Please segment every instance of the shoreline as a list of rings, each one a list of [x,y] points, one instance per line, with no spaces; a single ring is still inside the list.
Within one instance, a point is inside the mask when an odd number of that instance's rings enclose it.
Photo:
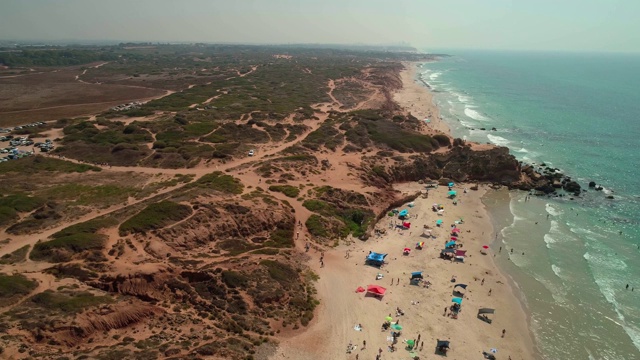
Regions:
[[[425,62],[404,62],[405,69],[401,73],[402,82],[412,91],[408,92],[403,89],[399,92],[404,92],[403,96],[399,96],[395,99],[406,109],[415,110],[423,112],[431,112],[437,115],[437,123],[432,127],[452,137],[450,126],[441,116],[430,88],[423,80],[419,79],[417,75],[419,68]],[[539,351],[531,325],[531,314],[528,308],[523,290],[518,285],[509,273],[495,261],[491,259],[492,266],[497,269],[504,278],[507,279],[512,295],[517,301],[520,307],[526,325],[528,340],[533,358],[541,358],[541,352]],[[491,212],[486,204],[487,196],[491,196],[486,192],[481,198],[483,209],[490,220],[490,225],[493,230],[494,238],[489,244],[495,251],[495,246],[502,241],[500,232],[494,220],[495,215]],[[422,105],[414,103],[425,97],[428,103]],[[507,193],[506,205],[511,201],[511,196]]]
[[[484,244],[490,245],[497,232],[488,209],[483,200],[489,188],[483,185],[479,191],[471,191],[460,195],[461,204],[454,207],[446,196],[446,187],[431,191],[428,199],[417,199],[410,213],[418,216],[407,237],[405,231],[397,237],[394,229],[382,236],[341,245],[326,252],[324,256],[325,267],[320,267],[314,254],[309,265],[320,277],[316,285],[320,303],[315,317],[306,329],[298,333],[281,334],[279,347],[263,358],[274,359],[320,359],[345,358],[345,351],[348,344],[358,345],[358,350],[346,355],[346,359],[355,359],[356,354],[369,358],[383,348],[383,359],[405,359],[409,354],[400,341],[396,352],[388,352],[386,336],[379,328],[389,312],[393,318],[401,320],[405,328],[401,340],[421,336],[427,348],[416,353],[422,357],[431,355],[437,339],[451,341],[451,354],[456,358],[480,358],[484,352],[496,347],[499,358],[524,359],[540,359],[530,327],[530,318],[512,280],[495,262],[490,249],[487,257],[479,254],[480,247]],[[407,111],[422,119],[428,116],[433,119],[426,127],[425,133],[444,133],[450,135],[450,128],[441,118],[431,92],[416,80],[417,63],[405,63],[400,75],[405,86],[394,94],[394,99]],[[463,231],[470,231],[471,235],[461,234],[469,254],[464,264],[450,262],[437,258],[447,234],[441,234],[436,240],[421,238],[422,225],[434,226],[435,214],[429,211],[432,202],[442,203],[456,215],[446,214],[443,218],[447,227],[455,218],[464,217]],[[443,316],[443,307],[451,305],[452,284],[449,280],[454,273],[458,281],[469,285],[463,304],[464,313],[456,320]],[[381,271],[362,264],[367,251],[387,253],[390,264]],[[370,283],[388,288],[382,302],[355,292],[358,286],[366,287]],[[425,280],[432,282],[430,290],[407,285],[407,273],[420,270],[426,272]],[[496,308],[492,325],[475,318],[477,310],[484,307]],[[418,183],[405,183],[393,186],[407,195],[426,188]],[[376,224],[377,228],[388,228],[386,216]],[[416,241],[425,241],[426,247],[422,250],[414,250]],[[405,245],[413,250],[409,257],[402,256],[402,249]],[[408,316],[395,317],[395,307],[403,309]],[[390,285],[390,279],[400,279],[402,285]],[[363,332],[354,331],[354,324],[362,324]],[[374,280],[378,271],[385,276],[379,281]],[[501,338],[501,329],[507,329],[506,340]],[[418,300],[426,300],[417,305],[412,305]],[[460,184],[457,190],[470,185]],[[364,340],[368,346],[361,349]],[[480,284],[483,278],[488,284]]]
[[[405,110],[422,121],[426,128],[425,134],[443,133],[451,137],[451,131],[450,127],[442,118],[440,114],[440,110],[435,103],[432,92],[425,86],[419,83],[422,81],[417,78],[417,70],[418,65],[424,62],[403,62],[404,69],[400,71],[400,77],[403,83],[403,88],[398,91],[394,94],[394,100]],[[429,123],[424,122],[424,119],[430,119]]]

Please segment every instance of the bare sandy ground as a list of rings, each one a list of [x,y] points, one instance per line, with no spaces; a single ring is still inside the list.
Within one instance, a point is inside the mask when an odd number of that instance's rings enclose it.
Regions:
[[[389,223],[398,221],[396,217],[382,219],[378,227],[387,229],[387,234],[364,241],[356,240],[349,245],[342,245],[324,254],[324,268],[319,265],[320,253],[311,250],[311,265],[321,278],[316,285],[321,303],[317,316],[306,331],[285,339],[271,359],[357,359],[373,359],[382,348],[382,359],[407,359],[412,356],[404,347],[402,340],[416,339],[419,335],[424,348],[415,352],[421,359],[433,358],[437,339],[451,341],[450,359],[483,359],[482,352],[495,348],[497,359],[536,359],[527,325],[526,316],[505,277],[499,273],[492,260],[493,254],[482,255],[479,250],[495,236],[487,213],[481,201],[485,188],[465,193],[459,187],[459,204],[455,206],[446,198],[447,188],[441,187],[430,192],[428,199],[418,198],[413,208],[406,207],[412,216],[410,230],[389,230]],[[462,217],[465,221],[458,226],[462,231],[459,241],[469,253],[464,263],[446,261],[438,258],[440,250],[449,238],[450,224]],[[458,283],[468,284],[458,320],[443,315],[443,310],[451,305],[453,286]],[[389,314],[404,327],[395,353],[388,350],[390,331],[381,331],[381,325]],[[364,260],[369,251],[388,253],[387,264],[381,270],[364,264]],[[356,292],[357,287],[375,284],[388,288],[382,301]],[[414,271],[424,271],[425,279],[432,283],[430,288],[409,285],[410,274]],[[478,309],[486,307],[496,309],[492,324],[485,323],[476,317]],[[436,219],[443,219],[443,228],[435,228],[436,239],[422,237],[423,224],[435,227]],[[425,187],[414,183],[401,185],[397,188],[409,194]],[[444,204],[444,216],[439,216],[430,210],[433,203]],[[348,355],[346,349],[350,341],[359,348]],[[418,241],[426,242],[423,250],[414,249]],[[406,246],[412,249],[410,256],[403,256],[402,251]],[[396,306],[405,312],[405,316],[396,316]],[[355,324],[362,324],[363,331],[354,330]],[[380,280],[375,280],[378,272],[385,276]],[[450,281],[455,274],[456,283]],[[507,332],[502,339],[502,329]]]
[[[419,81],[416,77],[417,73],[417,63],[408,62],[404,62],[405,69],[400,74],[403,84],[403,88],[397,91],[394,95],[394,99],[405,111],[409,112],[414,116],[421,120],[429,119],[431,122],[425,124],[430,133],[435,133],[439,132],[449,134],[450,130],[448,126],[441,118],[438,108],[433,101],[433,95]]]

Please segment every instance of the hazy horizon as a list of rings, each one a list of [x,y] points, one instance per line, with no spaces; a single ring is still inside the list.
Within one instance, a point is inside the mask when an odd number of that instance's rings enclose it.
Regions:
[[[640,13],[640,3],[627,0],[595,0],[587,2],[568,0],[558,3],[548,0],[533,3],[502,0],[488,0],[481,3],[473,0],[459,0],[454,4],[415,0],[398,0],[392,4],[381,0],[355,0],[345,3],[335,0],[329,0],[319,3],[279,0],[264,2],[253,0],[229,2],[214,0],[190,0],[179,3],[167,0],[109,1],[85,0],[4,0],[0,17],[0,35],[4,40],[25,41],[92,43],[119,42],[191,42],[274,45],[297,44],[386,45],[408,44],[420,50],[461,49],[615,52],[640,52],[640,43],[634,37],[640,30],[635,14]]]

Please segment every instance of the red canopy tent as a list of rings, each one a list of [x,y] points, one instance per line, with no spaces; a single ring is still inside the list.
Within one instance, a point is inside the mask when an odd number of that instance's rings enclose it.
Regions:
[[[367,292],[375,295],[382,296],[385,294],[386,290],[386,288],[376,285],[368,285],[367,288]]]
[[[412,223],[407,222],[403,222],[403,224],[402,224],[404,228],[408,228],[406,229],[410,228],[411,224]]]

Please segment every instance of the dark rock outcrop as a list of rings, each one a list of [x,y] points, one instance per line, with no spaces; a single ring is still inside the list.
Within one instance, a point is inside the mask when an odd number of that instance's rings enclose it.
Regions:
[[[519,162],[509,153],[509,149],[505,147],[498,147],[486,150],[475,150],[467,146],[457,146],[445,153],[437,153],[415,157],[412,162],[397,165],[388,170],[392,182],[415,181],[428,178],[433,179],[447,178],[457,182],[470,181],[494,182],[509,186],[513,186],[521,180],[521,168]]]
[[[577,182],[573,181],[568,181],[564,184],[563,188],[565,191],[573,193],[578,193],[578,195],[581,191],[581,187]]]

